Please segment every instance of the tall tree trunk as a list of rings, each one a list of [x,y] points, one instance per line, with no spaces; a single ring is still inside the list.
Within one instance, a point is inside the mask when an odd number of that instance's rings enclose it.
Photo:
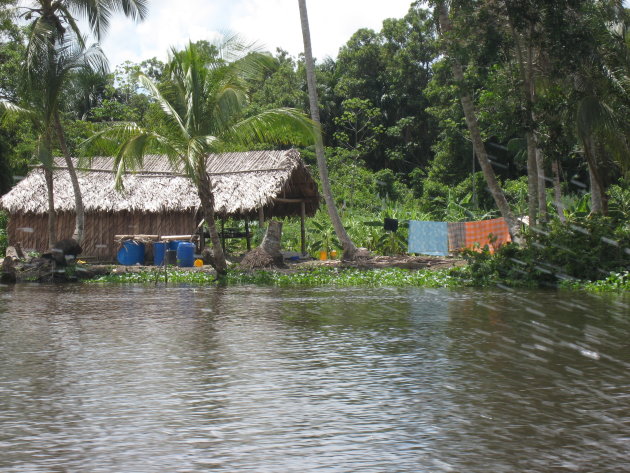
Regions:
[[[530,226],[537,223],[539,209],[546,205],[546,200],[544,196],[544,178],[541,182],[539,165],[541,161],[540,152],[534,128],[535,119],[533,112],[533,106],[535,93],[534,78],[534,49],[531,43],[533,32],[531,26],[528,33],[528,40],[524,39],[522,34],[515,27],[509,3],[505,2],[506,10],[509,21],[521,78],[521,88],[524,107],[522,118],[522,125],[525,131],[527,147],[528,204],[528,214]],[[542,201],[541,198],[541,183],[542,188]]]
[[[52,169],[47,166],[44,166],[44,175],[47,189],[48,211],[48,247],[52,248],[57,241],[56,226],[56,214],[54,200],[54,196],[53,173]]]
[[[544,222],[547,221],[547,208],[546,185],[544,162],[544,159],[542,151],[538,146],[536,149],[536,158],[537,180],[538,201],[539,209],[540,222]]]
[[[303,37],[310,110],[312,120],[316,123],[315,134],[315,145],[318,168],[322,186],[322,190],[330,219],[336,234],[342,246],[344,259],[353,259],[357,251],[357,248],[348,235],[343,225],[336,207],[329,181],[328,172],[324,151],[323,141],[321,132],[318,99],[316,85],[309,26],[306,4],[306,0],[298,0],[300,13],[302,33]]]
[[[603,214],[604,209],[602,196],[601,187],[596,176],[596,171],[589,161],[588,165],[590,185],[591,195],[591,213],[596,213]]]
[[[597,155],[597,147],[593,135],[590,135],[583,143],[589,171],[591,198],[591,213],[605,214],[605,202],[603,181]]]
[[[538,198],[538,181],[537,172],[536,149],[536,145],[533,131],[530,130],[526,132],[527,150],[527,165],[528,187],[528,208],[529,224],[534,226],[537,222]]]
[[[597,172],[598,183],[602,204],[602,215],[608,215],[609,207],[608,209],[609,198],[607,190],[608,183],[607,182],[607,174],[606,167],[603,163],[605,162],[607,152],[602,140],[596,134],[594,138],[595,144],[595,154],[594,154]]]
[[[469,131],[471,135],[474,150],[481,168],[488,187],[501,214],[504,218],[509,228],[510,234],[514,240],[518,240],[520,227],[510,208],[504,193],[500,187],[486,151],[477,119],[473,102],[470,96],[464,89],[464,75],[462,66],[458,59],[451,54],[448,55],[451,61],[454,78],[459,86],[460,99]],[[436,2],[440,26],[443,35],[447,35],[451,32],[452,28],[448,14],[449,14],[445,1]],[[450,52],[450,48],[447,42],[447,52]]]
[[[74,166],[68,149],[62,125],[60,119],[59,113],[55,111],[54,120],[55,128],[61,150],[64,157],[73,189],[75,201],[75,210],[76,214],[75,223],[75,229],[72,237],[81,245],[83,239],[85,226],[85,218],[84,209],[81,191],[75,167]]]
[[[554,204],[559,218],[562,223],[566,222],[566,218],[564,212],[564,206],[562,202],[562,195],[560,177],[560,164],[558,160],[554,159],[552,163],[553,182],[554,194]]]
[[[208,227],[213,248],[213,266],[217,272],[217,276],[223,276],[227,274],[227,264],[216,225],[215,212],[215,201],[211,182],[209,177],[205,172],[200,175],[198,190],[198,195],[200,200],[204,218]]]

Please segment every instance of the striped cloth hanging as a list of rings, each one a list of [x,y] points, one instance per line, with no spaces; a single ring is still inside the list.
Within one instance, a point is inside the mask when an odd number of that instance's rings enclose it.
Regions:
[[[449,252],[455,252],[465,247],[466,245],[466,230],[464,222],[448,222],[448,232]]]

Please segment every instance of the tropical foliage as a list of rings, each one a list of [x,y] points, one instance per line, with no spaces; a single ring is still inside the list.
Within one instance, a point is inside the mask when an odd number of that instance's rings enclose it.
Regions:
[[[620,1],[581,0],[545,2],[537,0],[456,0],[413,3],[405,17],[385,20],[379,30],[358,29],[341,48],[337,57],[314,61],[312,68],[332,199],[307,229],[313,255],[320,250],[315,243],[335,247],[335,240],[319,236],[332,233],[328,208],[335,206],[350,240],[377,253],[404,252],[405,228],[392,235],[378,227],[364,224],[386,218],[461,221],[505,215],[504,200],[513,216],[529,215],[533,230],[523,236],[525,245],[514,258],[527,262],[527,270],[499,255],[496,264],[501,277],[552,282],[549,274],[536,268],[538,261],[549,261],[572,278],[607,278],[610,271],[622,274],[606,238],[628,249],[624,237],[630,215],[629,178],[630,164],[630,63],[627,10]],[[64,81],[58,107],[69,154],[76,154],[80,143],[112,126],[143,138],[129,144],[127,163],[139,160],[141,143],[167,153],[166,143],[188,126],[196,106],[185,112],[185,83],[176,80],[178,66],[147,57],[143,62],[121,64],[112,72],[75,68]],[[258,66],[241,74],[232,96],[239,120],[250,120],[283,107],[310,113],[306,57],[292,57],[280,48],[272,55],[253,55],[249,60]],[[34,35],[43,23],[33,9],[26,29],[8,14],[0,15],[0,99],[27,109],[34,103],[15,73],[28,56]],[[43,134],[35,122],[6,118],[0,126],[0,168],[22,176]],[[278,136],[259,135],[256,146],[230,132],[217,141],[197,138],[220,135],[209,128],[192,141],[196,150],[276,146]],[[112,13],[118,11],[142,19],[147,2],[138,1],[110,2],[104,18],[88,14],[91,29],[102,34]],[[88,12],[75,6],[100,3],[54,0],[66,36],[80,40],[74,19]],[[202,64],[219,58],[217,46],[201,40],[193,45]],[[285,248],[299,251],[299,226],[293,221],[284,225]],[[549,232],[570,250],[586,252],[583,258],[554,247],[540,232]],[[300,151],[319,178],[316,149],[308,145]],[[233,69],[248,55],[241,53],[212,67]],[[591,229],[599,240],[582,241],[571,225]],[[52,155],[64,154],[56,132],[48,144]],[[0,172],[2,191],[12,185],[8,173]],[[194,179],[195,163],[178,158]],[[480,271],[496,263],[488,255],[488,264],[474,266]],[[0,0],[2,6],[14,6],[17,2]],[[235,241],[229,250],[243,251]]]
[[[86,142],[87,147],[110,149],[116,147],[114,163],[117,183],[122,186],[122,177],[127,171],[142,167],[145,154],[155,153],[167,156],[174,171],[183,173],[191,179],[197,188],[204,216],[212,240],[214,257],[213,264],[219,274],[226,274],[227,266],[215,221],[214,198],[212,179],[207,170],[209,154],[260,143],[285,144],[308,144],[312,142],[313,123],[297,110],[290,108],[268,109],[247,117],[242,114],[248,103],[246,79],[263,74],[268,57],[249,51],[235,37],[207,51],[191,42],[183,51],[173,50],[164,72],[166,78],[160,85],[141,73],[138,80],[159,107],[152,127],[142,127],[135,123],[121,123],[97,133]]]

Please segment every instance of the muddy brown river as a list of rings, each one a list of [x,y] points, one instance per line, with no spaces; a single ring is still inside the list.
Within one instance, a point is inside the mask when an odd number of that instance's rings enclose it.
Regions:
[[[181,286],[20,285],[0,288],[0,470],[4,472],[364,472],[630,472],[630,296],[600,296],[550,291],[386,289],[283,289],[241,286],[225,288]]]

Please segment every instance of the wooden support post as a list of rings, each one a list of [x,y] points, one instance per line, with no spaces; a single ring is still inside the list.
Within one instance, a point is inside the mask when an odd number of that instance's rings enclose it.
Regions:
[[[251,235],[249,229],[249,219],[247,216],[245,219],[245,229],[246,237],[247,251],[251,251]]]
[[[264,215],[264,209],[262,206],[258,209],[259,225],[260,229],[263,229],[264,227],[265,216]]]
[[[225,219],[223,218],[221,218],[221,244],[223,252],[225,253]]]
[[[305,221],[306,213],[305,206],[305,202],[302,200],[300,203],[300,207],[301,229],[301,246],[302,256],[306,256],[306,236]]]

